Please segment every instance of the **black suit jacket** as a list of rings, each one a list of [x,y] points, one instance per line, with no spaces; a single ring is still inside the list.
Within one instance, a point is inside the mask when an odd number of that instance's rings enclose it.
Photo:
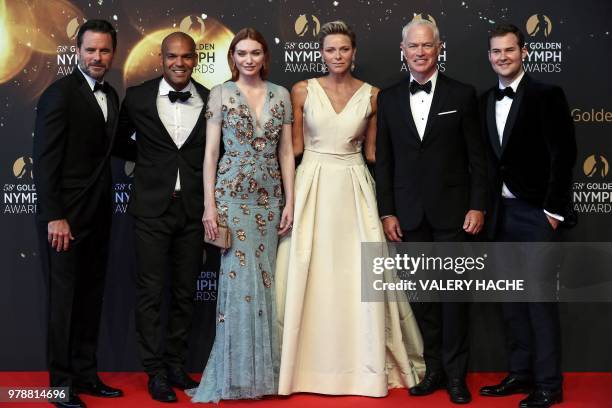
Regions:
[[[378,99],[376,164],[377,197],[380,216],[396,215],[403,230],[417,229],[425,216],[431,227],[441,229],[461,228],[468,209],[484,210],[486,201],[486,166],[485,147],[482,141],[479,125],[476,93],[473,87],[451,79],[439,72],[423,139],[418,136],[410,108],[409,78],[379,93]]]
[[[576,158],[576,144],[573,125],[567,101],[563,91],[560,87],[546,84],[537,81],[525,74],[518,86],[504,129],[503,141],[500,145],[495,118],[495,91],[497,84],[482,95],[480,99],[481,124],[488,148],[488,154],[490,195],[489,199],[491,210],[488,215],[487,230],[490,237],[494,234],[499,213],[498,209],[501,198],[502,183],[506,184],[510,191],[519,198],[535,206],[570,219],[574,216],[571,206],[571,193],[572,173]]]
[[[56,81],[45,90],[38,102],[33,144],[34,176],[37,192],[37,202],[38,220],[46,221],[66,218],[73,231],[92,222],[98,205],[103,201],[110,205],[111,195],[111,183],[110,154],[116,154],[126,159],[135,159],[135,144],[127,142],[115,144],[113,140],[117,124],[119,103],[117,94],[111,86],[107,95],[107,122],[87,81],[76,66],[72,73]]]
[[[117,140],[129,139],[136,131],[137,157],[134,175],[134,189],[131,195],[128,210],[132,215],[143,217],[156,217],[164,213],[169,206],[176,181],[177,171],[180,171],[181,191],[184,198],[183,203],[188,216],[192,218],[201,218],[203,213],[203,188],[202,169],[205,141],[205,115],[208,92],[203,86],[192,80],[204,104],[196,124],[188,138],[179,150],[162,123],[158,113],[156,103],[161,76],[137,86],[128,88],[121,108]]]

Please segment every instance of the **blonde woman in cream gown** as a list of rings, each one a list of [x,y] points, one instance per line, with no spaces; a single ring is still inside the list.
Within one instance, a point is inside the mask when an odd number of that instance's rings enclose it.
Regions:
[[[414,386],[424,370],[421,336],[408,302],[394,302],[396,294],[389,294],[388,302],[361,302],[361,269],[360,250],[361,242],[384,242],[384,235],[377,211],[374,182],[364,162],[361,150],[365,143],[366,158],[373,159],[375,146],[375,102],[377,89],[351,76],[351,66],[355,50],[354,34],[342,21],[324,24],[320,32],[323,58],[329,69],[329,75],[300,82],[291,90],[294,113],[293,135],[294,151],[297,155],[303,150],[302,161],[296,172],[294,224],[292,234],[281,240],[277,257],[276,281],[279,327],[282,344],[279,384],[279,395],[301,392],[340,395],[386,396],[389,388]]]

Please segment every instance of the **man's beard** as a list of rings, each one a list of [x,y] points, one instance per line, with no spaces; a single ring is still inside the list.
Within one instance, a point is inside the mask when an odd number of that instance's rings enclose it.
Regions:
[[[107,70],[104,71],[100,77],[100,73],[95,73],[89,70],[88,68],[83,61],[79,60],[78,64],[81,70],[88,75],[98,81],[102,80],[107,71]]]

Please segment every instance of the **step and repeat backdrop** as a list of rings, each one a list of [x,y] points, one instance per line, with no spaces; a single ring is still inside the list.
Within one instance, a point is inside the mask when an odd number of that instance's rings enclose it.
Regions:
[[[176,30],[187,32],[196,40],[199,62],[193,77],[208,88],[231,78],[226,56],[233,34],[245,26],[255,27],[265,35],[273,54],[270,80],[289,88],[297,81],[325,74],[316,37],[323,23],[341,18],[352,26],[357,34],[356,76],[379,87],[386,87],[409,74],[400,50],[401,28],[414,18],[429,19],[438,25],[444,45],[438,64],[440,72],[469,83],[482,92],[497,81],[487,60],[487,31],[500,21],[512,22],[523,29],[527,38],[528,55],[524,69],[538,79],[563,86],[566,91],[576,129],[579,156],[574,172],[573,199],[580,223],[566,235],[573,241],[609,241],[612,236],[612,177],[609,173],[612,156],[612,83],[609,79],[612,7],[606,0],[561,1],[495,0],[422,0],[402,1],[378,0],[265,0],[236,1],[180,0],[0,0],[0,189],[0,328],[0,370],[41,370],[45,369],[46,284],[40,268],[34,221],[37,199],[32,179],[32,140],[36,101],[46,86],[76,69],[75,37],[80,24],[91,18],[108,19],[118,30],[118,46],[112,70],[107,78],[122,96],[125,88],[161,74],[159,52],[162,37]],[[111,258],[108,271],[99,356],[101,370],[140,370],[134,332],[135,272],[131,218],[126,212],[132,184],[133,165],[116,160],[114,164],[114,213]],[[561,305],[565,370],[611,371],[612,367],[610,314],[612,303],[577,303]],[[192,334],[189,367],[193,372],[203,369],[214,335],[218,255],[203,254],[202,272],[195,283],[197,308]],[[495,304],[474,304],[472,324],[473,370],[500,370],[505,367],[503,330]]]

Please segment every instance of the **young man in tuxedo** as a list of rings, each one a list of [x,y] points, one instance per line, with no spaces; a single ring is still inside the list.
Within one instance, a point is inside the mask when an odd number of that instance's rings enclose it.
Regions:
[[[410,69],[410,77],[381,92],[378,97],[376,165],[377,200],[387,240],[410,242],[444,241],[459,242],[466,239],[466,234],[477,234],[483,226],[486,197],[486,157],[479,126],[476,93],[474,88],[449,78],[436,70],[441,45],[437,26],[426,20],[414,20],[403,29],[401,48]],[[467,403],[472,399],[465,382],[468,359],[468,305],[464,303],[413,303],[412,307],[423,337],[426,374],[421,382],[409,390],[412,396],[428,395],[445,386],[453,403]]]
[[[488,145],[491,204],[487,222],[488,236],[496,241],[548,242],[558,240],[558,226],[572,216],[570,210],[572,171],[576,158],[576,146],[573,125],[565,96],[561,88],[536,81],[524,72],[522,63],[527,54],[523,34],[515,25],[506,24],[495,27],[489,37],[489,60],[499,82],[482,96],[480,102],[483,132]],[[499,384],[481,388],[480,393],[486,396],[503,396],[518,393],[529,393],[528,397],[520,402],[520,407],[547,407],[562,401],[562,389],[560,327],[557,303],[508,303],[501,304],[506,326],[509,349],[509,375]]]
[[[102,397],[120,397],[123,391],[105,385],[98,377],[96,354],[108,253],[112,212],[110,155],[116,153],[127,159],[135,160],[135,147],[128,142],[113,144],[119,108],[117,92],[103,79],[111,66],[116,46],[116,31],[109,22],[101,20],[89,20],[80,27],[77,34],[78,64],[71,74],[55,82],[45,90],[38,103],[33,146],[34,176],[38,197],[37,225],[40,244],[41,262],[49,284],[48,363],[51,387],[70,387],[69,400],[55,405],[65,407],[85,407],[77,394],[84,393]]]
[[[203,248],[203,191],[202,168],[205,139],[205,108],[208,92],[203,86],[190,78],[197,63],[197,56],[193,39],[185,33],[175,31],[162,41],[161,50],[163,76],[128,89],[121,109],[118,139],[130,138],[135,131],[138,154],[135,169],[134,186],[128,210],[134,216],[135,244],[137,259],[137,289],[136,328],[143,365],[149,376],[148,389],[153,399],[164,402],[172,402],[178,400],[172,386],[182,389],[196,388],[198,384],[189,377],[184,369],[196,281],[202,262]],[[171,301],[163,335],[160,312],[165,284],[170,281]],[[170,276],[167,280],[168,265]]]

